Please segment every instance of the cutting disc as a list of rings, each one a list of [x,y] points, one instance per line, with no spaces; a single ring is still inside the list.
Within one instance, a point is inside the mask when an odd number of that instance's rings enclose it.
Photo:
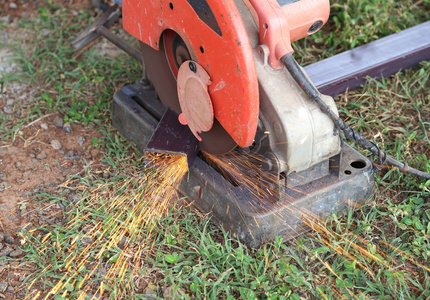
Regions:
[[[182,112],[179,101],[177,90],[176,74],[179,67],[182,62],[193,59],[181,38],[175,32],[168,32],[163,34],[160,45],[160,50],[158,51],[141,42],[141,48],[144,62],[149,78],[155,89],[160,99],[164,106],[172,108],[178,115]],[[215,118],[212,128],[208,131],[200,134],[202,140],[200,143],[201,150],[213,154],[225,154],[236,148],[237,144]]]

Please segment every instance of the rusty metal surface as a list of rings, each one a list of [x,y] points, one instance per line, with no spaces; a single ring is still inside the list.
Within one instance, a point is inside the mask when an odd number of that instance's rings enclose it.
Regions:
[[[123,136],[135,144],[140,153],[144,153],[144,149],[157,125],[162,115],[163,110],[159,111],[157,116],[149,110],[143,107],[140,103],[145,102],[144,99],[155,99],[156,97],[154,90],[134,89],[136,85],[126,87],[116,92],[113,99],[112,112],[112,121],[113,125],[119,132]]]
[[[430,60],[430,21],[421,24],[391,35],[380,39],[360,47],[347,51],[307,66],[304,68],[311,80],[321,93],[333,96],[358,87],[362,84],[366,82],[366,76],[377,78],[385,77],[414,66],[424,60]]]
[[[273,240],[276,236],[280,236],[287,240],[295,238],[310,230],[312,222],[332,213],[343,211],[351,207],[358,207],[364,204],[373,191],[374,182],[372,165],[366,158],[346,144],[344,144],[342,157],[340,161],[340,172],[338,177],[334,174],[308,184],[290,189],[286,188],[280,192],[281,198],[278,202],[265,201],[257,196],[252,190],[238,186],[233,186],[222,176],[201,160],[197,159],[190,171],[190,175],[186,177],[180,188],[183,193],[188,196],[201,211],[212,214],[214,220],[232,233],[251,248],[257,248]],[[360,168],[351,167],[357,161],[361,162]]]

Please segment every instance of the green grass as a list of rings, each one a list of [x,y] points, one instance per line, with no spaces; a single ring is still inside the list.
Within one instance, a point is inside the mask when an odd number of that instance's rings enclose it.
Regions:
[[[128,265],[127,278],[133,285],[125,294],[125,299],[144,299],[144,288],[151,288],[162,298],[167,289],[185,299],[205,298],[210,299],[338,299],[343,297],[349,299],[426,299],[430,297],[430,274],[427,263],[430,253],[430,182],[392,170],[384,170],[377,174],[375,194],[362,208],[331,216],[317,231],[285,243],[280,238],[258,250],[249,249],[191,209],[172,207],[170,213],[157,223],[151,234],[154,243],[147,246],[147,256],[141,262],[138,273],[131,278],[133,265]],[[21,233],[28,242],[22,247],[27,253],[26,259],[38,268],[28,283],[35,279],[48,290],[63,274],[68,253],[62,250],[75,237],[85,236],[85,226],[97,223],[104,214],[102,206],[86,208],[85,196],[100,185],[120,182],[139,175],[142,169],[142,162],[131,146],[121,138],[109,124],[109,110],[113,93],[123,85],[133,82],[140,74],[139,64],[125,55],[115,58],[101,57],[92,49],[76,59],[69,42],[93,20],[84,10],[76,15],[66,9],[51,4],[39,10],[35,18],[20,21],[20,29],[32,36],[29,48],[20,47],[19,36],[14,50],[23,69],[18,78],[2,79],[7,83],[19,79],[40,87],[34,101],[27,108],[27,117],[18,121],[6,115],[0,126],[3,141],[9,142],[22,125],[51,112],[60,111],[68,121],[94,125],[104,132],[104,139],[92,141],[105,155],[100,168],[89,168],[69,186],[76,191],[85,191],[83,200],[68,212],[69,220],[91,210],[92,217],[83,219],[67,232],[57,226]],[[425,171],[430,172],[430,105],[429,86],[430,63],[426,62],[415,68],[378,81],[372,79],[362,88],[337,97],[338,106],[342,116],[356,129],[376,142],[392,156]],[[409,1],[343,0],[332,2],[332,18],[323,31],[297,44],[297,56],[307,63],[347,50],[414,25],[429,19],[430,1]],[[101,258],[102,265],[106,267],[118,258],[121,249],[115,248]],[[61,194],[38,196],[48,203],[67,202]],[[79,280],[68,285],[69,299],[76,299],[79,292]],[[111,287],[110,300],[120,295],[123,282]],[[130,184],[127,193],[138,193],[140,188]],[[91,272],[90,264],[81,270],[82,277]],[[43,232],[51,232],[52,236],[42,244]],[[90,279],[91,284],[100,285],[101,279],[97,276]],[[109,179],[102,178],[103,168],[112,173]],[[79,253],[83,246],[78,246],[73,253]],[[54,299],[64,299],[59,293]],[[94,257],[100,249],[95,247]],[[50,35],[42,36],[48,30]]]
[[[421,1],[407,0],[398,1],[394,0],[381,1],[377,0],[342,0],[340,1],[330,1],[331,7],[330,20],[320,31],[310,37],[295,43],[294,47],[303,64],[307,64],[362,45],[421,23],[430,20],[430,0]]]

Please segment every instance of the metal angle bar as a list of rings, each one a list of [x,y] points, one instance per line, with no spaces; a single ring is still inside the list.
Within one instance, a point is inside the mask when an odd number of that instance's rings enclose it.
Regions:
[[[179,123],[178,114],[168,107],[153,133],[152,136],[145,149],[145,165],[148,167],[153,167],[152,162],[147,158],[159,155],[178,157],[178,156],[187,158],[189,168],[193,163],[200,151],[198,141],[191,131],[188,126],[183,125]]]
[[[354,89],[366,82],[366,76],[377,78],[385,77],[414,66],[424,60],[430,60],[430,21],[426,22],[359,47],[353,49],[304,67],[311,80],[321,93],[334,96],[344,92],[348,89]]]
[[[97,32],[121,49],[137,60],[141,62],[143,61],[140,51],[139,51],[131,46],[126,42],[122,39],[111,33],[106,27],[102,26],[101,26],[97,28]]]
[[[97,28],[103,26],[107,28],[111,27],[119,18],[122,10],[118,9],[118,5],[112,6],[100,17],[90,26],[77,37],[72,41],[72,46],[78,51],[84,48],[101,36],[101,34],[97,32]]]
[[[121,38],[112,33],[109,29],[119,18],[121,15],[121,9],[118,9],[118,5],[116,4],[112,6],[99,18],[89,27],[77,37],[72,41],[72,46],[78,51],[83,49],[88,46],[97,39],[102,36],[111,42],[134,58],[142,63],[143,61],[140,51],[131,46],[125,41]]]

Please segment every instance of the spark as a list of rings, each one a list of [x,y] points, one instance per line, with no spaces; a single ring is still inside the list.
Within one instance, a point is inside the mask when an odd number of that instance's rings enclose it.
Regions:
[[[78,297],[83,300],[91,287],[91,279],[100,267],[107,267],[106,274],[96,293],[102,296],[109,293],[107,286],[115,286],[121,281],[126,289],[132,287],[133,273],[138,271],[137,264],[145,258],[153,245],[152,234],[156,224],[169,210],[173,199],[177,198],[177,188],[188,169],[186,157],[180,157],[168,155],[150,157],[154,169],[148,170],[147,174],[138,173],[119,182],[106,183],[95,188],[85,197],[80,200],[85,202],[84,208],[78,207],[79,212],[68,223],[61,232],[67,233],[78,230],[77,235],[65,240],[56,247],[64,247],[69,243],[64,265],[60,270],[64,273],[43,299],[47,299],[53,295],[60,295],[66,298],[71,295],[68,286],[78,284],[83,291]],[[42,238],[42,245],[55,242],[55,235],[50,233]],[[80,227],[83,222],[93,225],[84,234]],[[110,253],[121,246],[122,250],[113,257]],[[126,291],[120,291],[115,298],[122,299]],[[38,294],[29,299],[37,299],[42,294]],[[111,257],[110,261],[106,261],[105,256]],[[44,270],[52,269],[51,265]],[[131,269],[132,275],[127,276]],[[94,248],[98,251],[94,255]],[[35,283],[35,279],[30,286]]]

